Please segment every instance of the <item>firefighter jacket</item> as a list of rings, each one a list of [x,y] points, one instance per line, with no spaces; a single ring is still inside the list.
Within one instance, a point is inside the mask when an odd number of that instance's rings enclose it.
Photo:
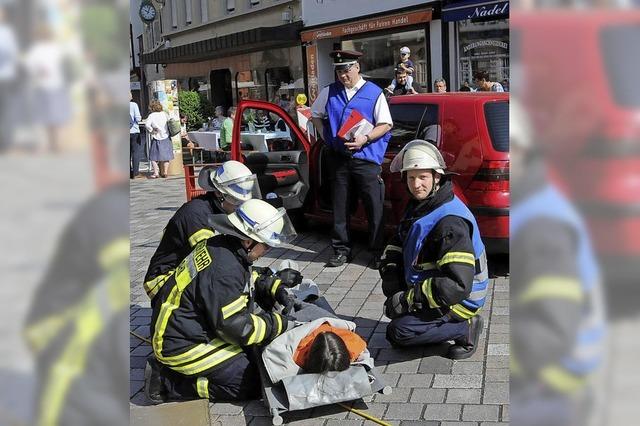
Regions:
[[[227,361],[242,353],[244,346],[266,343],[283,332],[287,326],[287,320],[281,314],[268,312],[253,313],[251,295],[251,264],[247,258],[247,253],[239,238],[227,235],[219,235],[195,244],[195,248],[179,265],[157,295],[157,303],[154,303],[151,325],[153,350],[156,358],[176,372],[189,376],[203,376],[216,369],[223,367]]]
[[[550,389],[563,394],[574,394],[582,390],[603,364],[606,329],[599,271],[584,223],[576,211],[558,190],[546,184],[540,170],[528,174],[527,182],[517,189],[511,216],[511,235],[514,253],[512,260],[511,292],[514,303],[512,310],[512,377],[516,383],[543,383]]]
[[[465,205],[454,195],[451,181],[443,181],[438,191],[422,202],[413,201],[409,203],[406,214],[399,226],[397,237],[390,244],[402,247],[402,269],[404,273],[405,295],[410,311],[417,311],[429,309],[439,309],[443,315],[448,313],[453,317],[463,321],[475,315],[484,304],[488,282],[488,273],[485,250],[474,217]]]
[[[179,263],[187,256],[198,242],[211,237],[215,234],[208,223],[209,215],[225,213],[220,206],[213,193],[208,193],[183,204],[168,222],[159,245],[151,259],[144,281],[144,288],[151,300],[157,294],[166,281],[174,272]]]
[[[35,358],[37,382],[33,423],[39,425],[109,425],[124,424],[129,418],[127,403],[120,398],[128,383],[129,346],[124,336],[128,328],[129,282],[129,188],[127,183],[104,190],[88,201],[73,218],[63,232],[60,242],[35,294],[26,319],[24,335]]]

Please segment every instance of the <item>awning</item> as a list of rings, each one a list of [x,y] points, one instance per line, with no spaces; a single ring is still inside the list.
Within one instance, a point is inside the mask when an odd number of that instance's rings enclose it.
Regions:
[[[179,46],[163,49],[143,55],[144,64],[161,64],[191,62],[198,62],[222,57],[280,47],[299,44],[299,34],[303,24],[300,20],[296,22],[275,27],[262,27]]]
[[[508,18],[509,12],[509,0],[492,0],[488,1],[476,0],[462,0],[460,1],[449,1],[442,9],[442,17],[443,21],[447,22],[465,20],[469,19],[474,20],[479,20],[502,19]]]

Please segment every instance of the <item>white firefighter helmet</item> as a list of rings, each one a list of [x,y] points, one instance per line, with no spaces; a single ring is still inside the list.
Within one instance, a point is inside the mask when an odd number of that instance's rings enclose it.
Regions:
[[[255,241],[263,243],[273,247],[292,241],[296,236],[295,230],[284,208],[277,209],[265,201],[257,199],[251,199],[241,204],[235,211],[227,216],[229,220],[237,229],[250,238]]]
[[[394,158],[391,163],[390,168],[390,172],[405,172],[409,170],[428,169],[433,170],[438,173],[444,175],[446,168],[446,164],[439,150],[431,143],[420,139],[416,139],[406,144],[403,148]]]
[[[256,175],[252,173],[248,167],[237,161],[231,160],[225,162],[219,166],[206,166],[199,172],[198,181],[200,187],[207,191],[211,191],[215,190],[228,197],[226,199],[232,203],[237,205],[252,198],[261,198],[259,187],[257,180]]]
[[[531,147],[531,130],[528,116],[526,112],[520,103],[520,102],[515,99],[511,99],[510,104],[510,143],[525,150],[530,149]]]

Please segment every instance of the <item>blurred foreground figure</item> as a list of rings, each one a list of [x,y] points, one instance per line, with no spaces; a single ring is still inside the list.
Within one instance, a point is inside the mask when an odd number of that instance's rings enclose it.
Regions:
[[[544,166],[534,147],[527,118],[517,101],[511,100],[511,182],[512,186],[511,235],[511,399],[511,420],[514,425],[560,426],[598,424],[599,414],[598,395],[603,386],[596,378],[604,367],[606,331],[598,268],[583,221],[570,203],[546,178]]]
[[[126,132],[122,118],[126,110],[126,62],[118,58],[126,47],[126,37],[123,43],[112,35],[121,32],[117,25],[119,14],[126,13],[125,3],[104,2],[85,2],[81,11],[85,24],[101,22],[105,25],[90,25],[90,33],[84,33],[85,51],[92,67],[89,79],[82,83],[89,90],[81,95],[89,107],[94,173],[98,189],[97,193],[84,204],[68,224],[31,303],[25,325],[25,337],[34,355],[37,377],[36,404],[33,417],[36,425],[127,425],[129,420],[127,397],[129,347],[127,342],[129,289],[129,231]]]

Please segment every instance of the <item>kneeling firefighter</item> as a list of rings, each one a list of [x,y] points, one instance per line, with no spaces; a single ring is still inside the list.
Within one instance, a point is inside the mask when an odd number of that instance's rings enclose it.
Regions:
[[[166,225],[160,242],[150,261],[148,269],[144,279],[144,289],[152,301],[183,259],[190,253],[198,242],[211,237],[216,233],[208,221],[211,215],[232,213],[243,202],[253,198],[260,199],[261,195],[256,175],[251,172],[249,168],[240,162],[231,160],[226,162],[219,166],[204,166],[199,174],[198,181],[199,185],[206,193],[187,202],[180,207]]]
[[[404,217],[398,227],[397,233],[386,247],[381,262],[380,274],[382,278],[383,291],[387,299],[385,303],[385,315],[392,319],[387,328],[386,337],[395,346],[412,346],[436,344],[452,340],[456,343],[449,348],[449,357],[455,359],[468,358],[475,352],[482,327],[482,319],[478,314],[485,301],[488,279],[486,255],[475,218],[469,210],[453,192],[453,187],[442,156],[435,146],[425,140],[414,140],[407,144],[391,162],[391,172],[401,172],[411,195]]]
[[[267,268],[260,269],[264,275],[251,271],[251,264],[266,253],[270,247],[279,246],[295,238],[295,231],[284,208],[278,209],[261,200],[252,199],[245,202],[232,213],[211,216],[211,223],[220,234],[197,243],[194,250],[183,260],[157,294],[151,321],[153,355],[149,360],[145,373],[145,393],[152,402],[205,398],[213,400],[243,400],[258,396],[260,388],[256,384],[260,380],[257,367],[248,353],[248,347],[267,343],[294,325],[287,317],[275,312],[254,309],[254,295],[286,304],[288,296],[285,287],[299,284],[302,278],[299,272],[285,269],[276,273]],[[273,301],[262,300],[261,305],[272,305]]]

